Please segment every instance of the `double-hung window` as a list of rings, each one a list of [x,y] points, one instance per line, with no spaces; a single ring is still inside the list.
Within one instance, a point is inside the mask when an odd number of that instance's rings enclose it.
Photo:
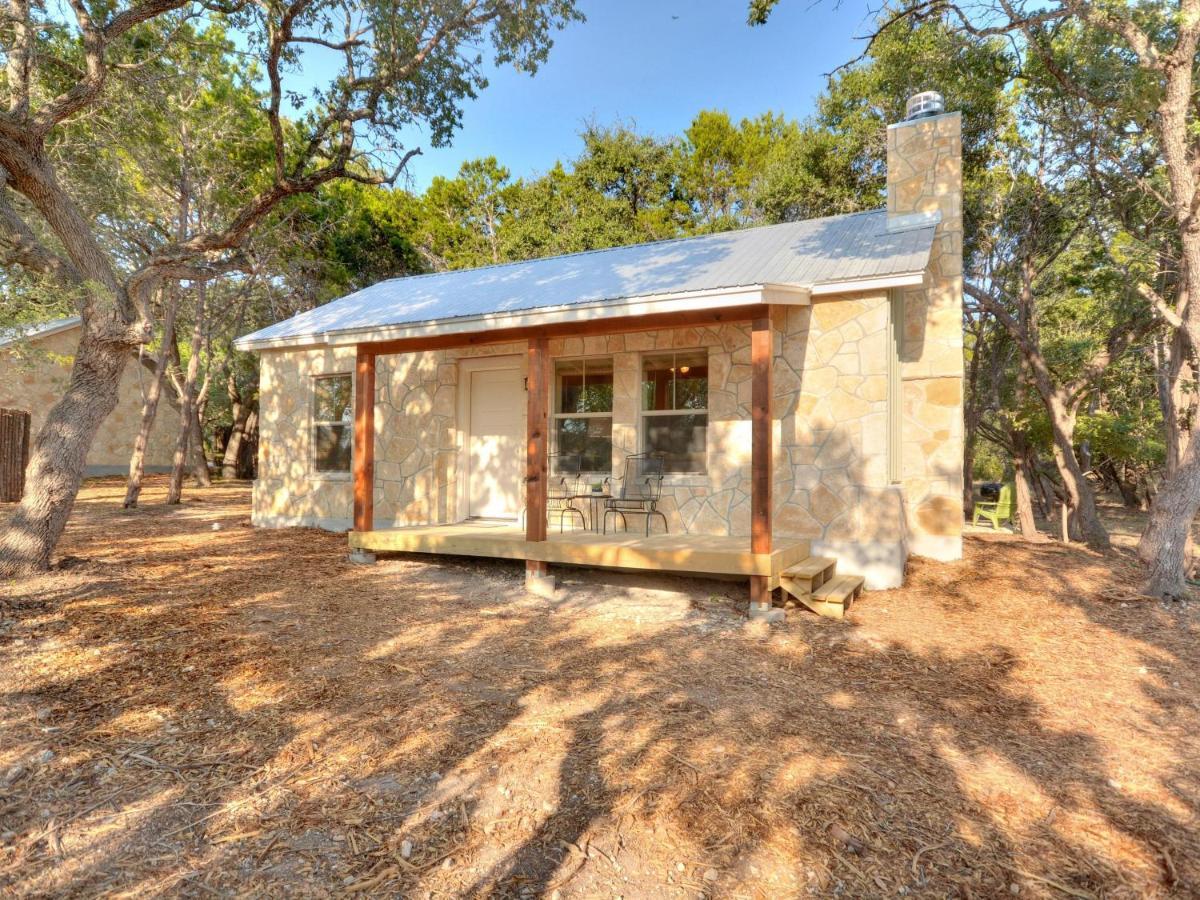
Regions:
[[[581,456],[581,472],[610,474],[612,455],[613,365],[612,358],[591,358],[557,360],[555,366],[555,398],[553,417],[554,452],[561,456]]]
[[[708,362],[706,350],[689,350],[645,355],[642,360],[641,421],[642,451],[662,455],[665,460],[664,470],[671,473],[700,474],[706,472],[706,458],[708,411]]]
[[[352,376],[348,374],[317,376],[313,381],[312,436],[312,470],[321,474],[348,474],[351,470],[351,463],[353,432],[353,397]]]

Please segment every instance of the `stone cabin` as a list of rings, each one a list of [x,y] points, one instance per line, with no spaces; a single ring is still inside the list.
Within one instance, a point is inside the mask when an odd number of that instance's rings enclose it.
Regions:
[[[715,571],[707,548],[726,548],[731,573],[747,573],[760,606],[782,572],[762,562],[783,547],[837,561],[876,589],[899,584],[910,552],[943,560],[961,557],[963,432],[961,115],[921,109],[919,94],[909,118],[887,129],[887,208],[874,211],[525,262],[390,280],[239,339],[238,346],[261,353],[261,443],[252,519],[260,528],[303,525],[352,530],[351,545],[361,550],[417,550],[526,558],[532,578],[545,576],[547,561],[626,565],[611,552],[553,549],[560,523],[543,513],[557,453],[582,458],[583,482],[617,493],[629,454],[650,453],[665,461],[661,497],[648,541],[664,531],[689,554],[668,568]],[[507,523],[517,543],[502,551],[463,530],[470,523]]]
[[[76,315],[0,334],[0,407],[30,411],[32,434],[39,432],[49,409],[62,397],[68,383],[76,349],[80,338],[81,319]],[[153,372],[135,361],[127,366],[121,380],[117,408],[101,425],[87,456],[87,475],[123,474],[127,473],[134,442],[140,426],[143,403],[143,390],[153,376]],[[170,471],[176,440],[177,416],[164,415],[161,407],[146,452],[146,471]],[[164,408],[177,408],[168,392],[163,392]]]

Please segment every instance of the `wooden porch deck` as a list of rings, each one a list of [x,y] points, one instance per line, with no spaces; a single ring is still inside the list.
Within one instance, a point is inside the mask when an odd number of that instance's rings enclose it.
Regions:
[[[600,534],[582,530],[548,534],[544,542],[527,541],[524,529],[507,522],[469,521],[451,525],[413,526],[349,533],[351,549],[382,553],[407,552],[540,561],[546,563],[624,569],[741,576],[766,576],[772,589],[778,586],[780,573],[809,557],[809,542],[776,536],[770,553],[753,554],[749,537],[655,534],[648,537],[636,533]]]

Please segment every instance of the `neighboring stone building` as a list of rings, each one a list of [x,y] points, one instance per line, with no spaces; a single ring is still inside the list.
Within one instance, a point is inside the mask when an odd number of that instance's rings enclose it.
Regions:
[[[885,210],[492,267],[388,281],[239,340],[239,347],[261,351],[261,439],[253,518],[259,526],[308,525],[355,530],[354,547],[399,547],[363,536],[380,530],[518,517],[532,500],[544,449],[583,458],[586,482],[607,478],[617,490],[627,454],[651,451],[667,461],[660,507],[670,535],[753,538],[755,555],[798,539],[812,553],[836,558],[874,587],[899,584],[908,552],[952,560],[961,556],[963,439],[961,117],[956,112],[909,119],[888,130],[888,204]],[[558,560],[540,549],[540,523],[520,550],[478,553]],[[463,553],[430,537],[420,548]],[[772,568],[766,588],[781,583]]]
[[[0,407],[30,411],[32,434],[37,435],[49,410],[61,397],[68,383],[74,355],[80,336],[81,322],[79,317],[70,317],[0,334]],[[133,358],[121,378],[118,407],[106,418],[96,435],[87,458],[87,474],[96,475],[127,472],[134,441],[140,425],[143,399],[142,388],[153,375]],[[165,471],[170,469],[174,448],[178,414],[171,416],[167,411],[175,408],[168,397],[160,413],[147,448],[146,465],[148,471]]]

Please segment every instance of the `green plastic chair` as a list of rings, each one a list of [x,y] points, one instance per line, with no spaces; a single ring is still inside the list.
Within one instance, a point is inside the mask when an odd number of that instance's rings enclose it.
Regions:
[[[986,519],[992,523],[994,530],[998,530],[1002,522],[1012,523],[1014,511],[1014,486],[1010,484],[1005,484],[1001,486],[997,501],[975,503],[973,525],[978,525],[981,518]]]

